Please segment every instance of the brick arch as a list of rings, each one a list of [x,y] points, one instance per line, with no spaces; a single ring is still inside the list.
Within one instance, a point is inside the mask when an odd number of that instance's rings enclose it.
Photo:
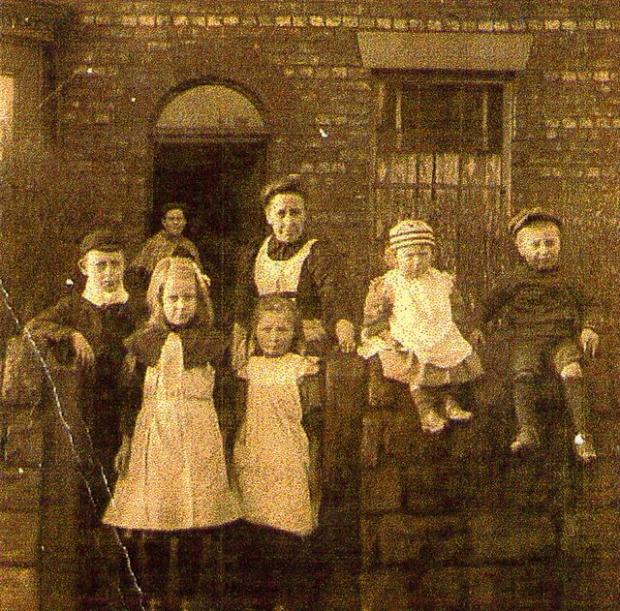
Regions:
[[[154,109],[154,113],[150,118],[150,124],[152,129],[154,128],[166,107],[179,96],[197,87],[213,85],[217,85],[225,87],[243,96],[247,101],[251,103],[261,117],[267,133],[271,133],[271,114],[267,105],[262,97],[258,95],[251,89],[242,84],[232,80],[209,76],[202,78],[188,81],[180,83],[175,87],[170,90],[159,99],[158,103]]]
[[[211,41],[205,42],[187,51],[178,51],[173,58],[161,63],[159,55],[151,55],[134,67],[126,77],[128,88],[135,91],[142,99],[139,113],[151,133],[163,108],[173,97],[186,90],[197,85],[214,84],[224,85],[239,92],[250,100],[260,113],[270,134],[285,131],[297,114],[299,101],[266,54],[249,43],[242,41],[216,45]]]

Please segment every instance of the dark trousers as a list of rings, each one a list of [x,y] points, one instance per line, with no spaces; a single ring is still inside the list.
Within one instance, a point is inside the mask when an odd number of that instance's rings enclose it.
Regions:
[[[574,338],[532,338],[515,342],[511,350],[510,365],[513,382],[513,396],[519,429],[537,435],[538,425],[535,407],[540,398],[540,381],[546,376],[559,376],[565,367],[574,363],[580,364],[582,356],[580,348]],[[588,407],[582,377],[567,378],[561,378],[565,401],[572,418],[575,432],[586,433],[588,424]]]

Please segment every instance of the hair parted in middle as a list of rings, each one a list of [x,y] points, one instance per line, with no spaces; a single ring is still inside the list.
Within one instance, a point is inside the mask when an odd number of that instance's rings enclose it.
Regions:
[[[288,174],[269,183],[262,189],[260,197],[263,209],[267,209],[270,203],[272,198],[281,193],[292,193],[301,196],[305,201],[307,198],[307,193],[300,174]]]
[[[261,351],[256,340],[256,330],[261,317],[268,312],[284,313],[290,316],[294,329],[294,334],[290,351],[300,354],[305,354],[305,344],[302,323],[302,318],[299,310],[295,303],[292,299],[276,295],[267,295],[259,298],[253,311],[251,325],[251,334],[249,348],[249,354],[261,355]]]
[[[162,301],[164,287],[169,277],[176,275],[186,275],[192,277],[195,282],[198,302],[194,321],[211,328],[214,322],[213,307],[209,290],[209,278],[202,274],[195,262],[191,259],[183,257],[165,257],[158,262],[151,277],[146,297],[150,315],[149,324],[161,326],[166,324]]]

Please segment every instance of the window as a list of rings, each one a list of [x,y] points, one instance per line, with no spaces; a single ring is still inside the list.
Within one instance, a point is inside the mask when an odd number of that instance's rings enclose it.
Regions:
[[[0,160],[3,156],[3,151],[12,138],[13,120],[14,81],[13,77],[0,74]]]
[[[424,219],[434,227],[439,242],[437,266],[457,274],[466,299],[473,305],[488,290],[492,278],[502,266],[507,251],[505,226],[510,214],[510,145],[512,129],[512,84],[510,76],[494,73],[419,70],[415,71],[383,71],[379,74],[376,119],[375,182],[374,186],[376,237],[384,243],[388,230],[399,220],[407,217]]]
[[[389,87],[383,110],[379,131],[380,144],[381,148],[427,152],[502,152],[502,86],[494,83],[421,83],[401,82]]]

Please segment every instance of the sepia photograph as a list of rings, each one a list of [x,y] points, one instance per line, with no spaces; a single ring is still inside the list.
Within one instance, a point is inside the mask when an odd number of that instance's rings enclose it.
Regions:
[[[614,330],[620,317],[620,0],[0,0],[0,611],[620,611],[620,333]]]

